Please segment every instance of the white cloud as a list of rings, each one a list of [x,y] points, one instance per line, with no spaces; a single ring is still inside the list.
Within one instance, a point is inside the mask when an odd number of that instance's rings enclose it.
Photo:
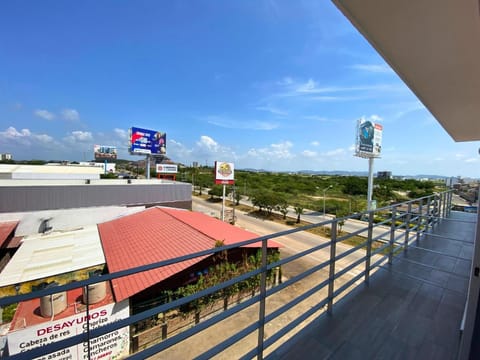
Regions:
[[[79,112],[77,110],[73,109],[65,109],[61,111],[61,115],[64,120],[71,121],[78,121],[80,118]]]
[[[8,127],[4,132],[0,131],[0,143],[11,144],[20,144],[28,146],[34,144],[46,144],[53,143],[54,139],[50,136],[46,134],[39,134],[33,133],[28,129],[21,129],[20,131],[13,127]]]
[[[32,134],[31,133],[29,129],[22,129],[21,131],[17,131],[16,128],[12,127],[8,127],[4,132],[0,132],[0,137],[6,139],[14,139],[19,138],[28,137]]]
[[[55,140],[52,137],[46,134],[35,134],[32,136],[40,142],[43,143],[51,143]]]
[[[48,120],[50,121],[54,119],[55,117],[56,116],[52,113],[46,110],[42,109],[38,109],[34,111],[34,115],[35,115],[46,120]]]
[[[361,92],[372,91],[376,93],[378,92],[395,91],[403,91],[407,88],[400,84],[382,84],[366,85],[344,86],[319,86],[318,82],[311,78],[309,78],[306,82],[296,81],[290,78],[289,82],[280,81],[275,84],[281,87],[281,91],[271,95],[274,97],[296,97],[300,96],[305,97],[310,97],[316,94],[324,94],[344,92]],[[366,96],[363,93],[362,96]],[[357,99],[358,97],[352,97]]]
[[[320,145],[321,144],[317,141],[313,141],[310,143],[312,146],[316,146],[316,147]]]
[[[318,156],[318,153],[314,151],[308,150],[304,150],[302,153],[303,156],[311,158]]]
[[[295,156],[290,151],[293,146],[292,142],[286,141],[276,144],[272,144],[268,147],[255,149],[254,147],[247,152],[248,156],[256,157],[260,157],[266,160],[282,160],[291,159]]]
[[[306,83],[300,84],[296,87],[296,92],[303,93],[310,93],[315,92],[313,93],[322,92],[322,89],[318,89],[317,86],[317,81],[316,83],[313,79],[309,79]]]
[[[479,159],[477,158],[470,158],[463,160],[467,163],[474,163],[479,161]]]
[[[378,122],[383,121],[383,118],[378,115],[374,114],[373,114],[368,117],[364,116],[361,116],[361,119],[364,120],[368,120],[374,122]]]
[[[384,64],[356,64],[349,67],[356,70],[357,70],[374,73],[393,73],[393,71],[388,65]]]
[[[77,130],[79,131],[72,131],[68,136],[64,138],[64,141],[71,143],[76,143],[80,142],[81,143],[88,142],[93,140],[93,137],[91,132],[81,131]]]
[[[119,128],[115,128],[114,131],[115,135],[122,140],[127,140],[128,138],[128,131]]]
[[[338,149],[331,150],[326,152],[325,155],[326,156],[336,156],[345,154],[346,150],[342,148],[338,148]]]
[[[205,135],[203,135],[200,137],[200,141],[197,142],[197,146],[203,149],[205,149],[209,151],[210,152],[216,152],[218,151],[220,147],[218,143],[210,137]]]

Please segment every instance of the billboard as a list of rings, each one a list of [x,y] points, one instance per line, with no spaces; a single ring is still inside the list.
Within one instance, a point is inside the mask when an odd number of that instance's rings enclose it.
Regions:
[[[44,345],[56,342],[79,334],[85,332],[86,312],[80,312],[69,317],[58,319],[27,327],[23,329],[11,332],[7,336],[9,355],[14,355]],[[128,326],[127,326],[114,331],[92,339],[90,341],[91,359],[112,359],[123,358],[129,355],[130,331]],[[128,318],[130,314],[128,299],[119,303],[106,305],[95,309],[91,309],[89,313],[90,325],[92,329],[120,320]],[[69,347],[46,356],[40,357],[35,359],[78,360],[88,358],[88,343],[80,343],[80,344]]]
[[[364,119],[360,119],[357,124],[356,149],[355,156],[370,158],[379,157],[381,152],[383,125]]]
[[[114,146],[94,145],[94,156],[95,160],[104,160],[117,159],[117,148]]]
[[[134,127],[130,128],[130,146],[129,150],[131,154],[143,154],[162,155],[166,154],[166,134],[158,131],[151,130]]]
[[[234,164],[232,163],[217,161],[215,161],[215,184],[231,185],[234,184]]]
[[[174,174],[178,173],[178,166],[175,164],[156,164],[156,173],[167,174]]]

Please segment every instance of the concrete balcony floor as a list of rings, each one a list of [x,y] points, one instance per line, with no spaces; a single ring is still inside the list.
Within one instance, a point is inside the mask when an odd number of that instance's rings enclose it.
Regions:
[[[392,265],[387,265],[371,275],[369,285],[361,285],[341,300],[334,306],[332,315],[323,314],[268,356],[267,359],[390,359],[455,359],[458,351],[461,324],[466,300],[475,231],[476,215],[452,211],[450,217],[437,224],[430,234],[425,235],[411,246],[407,251],[396,256]]]

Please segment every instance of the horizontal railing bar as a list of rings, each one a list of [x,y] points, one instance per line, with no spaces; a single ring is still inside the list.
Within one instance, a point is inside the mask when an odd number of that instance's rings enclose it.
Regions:
[[[318,271],[322,269],[326,266],[330,264],[330,260],[328,260],[314,267],[291,278],[287,280],[282,282],[282,284],[280,284],[267,290],[267,296],[273,295],[274,294],[299,281]]]
[[[233,308],[228,309],[212,317],[205,320],[191,328],[164,340],[161,342],[136,353],[131,355],[128,359],[137,360],[135,359],[142,360],[147,357],[152,356],[200,332],[244,309],[258,302],[261,295],[257,295],[237,305]],[[251,332],[247,332],[243,337],[248,335]],[[256,321],[256,325],[258,328],[258,321]]]
[[[271,313],[265,316],[265,323],[271,321],[290,309],[297,305],[301,302],[314,294],[319,291],[323,288],[328,285],[330,279],[326,279],[321,283],[310,289],[304,293],[295,298],[291,301],[283,305]],[[208,356],[206,357],[199,357],[199,359],[208,359],[212,357],[220,352],[232,344],[231,338],[225,340],[221,343],[212,348],[207,352]],[[273,290],[272,288],[268,290]],[[228,344],[228,346],[223,346]],[[270,296],[271,294],[266,295]]]
[[[56,286],[51,288],[39,290],[25,294],[4,297],[0,299],[0,308],[12,303],[25,301],[65,291],[76,289],[81,287],[130,275],[155,269],[161,267],[192,259],[203,256],[217,253],[222,251],[236,248],[250,244],[258,243],[260,238],[256,238],[239,243],[210,249],[187,255],[162,261],[140,266],[120,271],[110,274],[104,274],[97,276],[63,285]],[[264,235],[263,239],[266,240],[272,238]]]
[[[391,225],[387,224],[391,221],[391,218],[388,218],[380,222],[376,223],[374,223],[373,227],[381,226],[385,226],[387,227]]]
[[[335,273],[334,279],[337,279],[344,275],[346,273],[354,268],[359,265],[365,262],[366,258],[367,257],[363,257],[353,262],[341,270]],[[364,270],[363,271],[364,273]]]
[[[385,244],[378,248],[373,251],[372,250],[371,256],[377,255],[386,249],[390,247],[390,244],[389,243],[385,243]],[[387,253],[386,256],[388,256]]]
[[[314,314],[323,308],[323,309],[327,306],[328,302],[328,298],[325,298],[313,307],[301,314],[302,315],[291,321],[285,326],[283,327],[277,332],[265,340],[264,345],[266,349],[273,344],[283,336],[296,327],[301,323]]]
[[[375,269],[376,267],[380,266],[380,264],[385,262],[388,261],[388,254],[383,256],[382,257],[373,263],[370,267],[371,270]]]
[[[363,248],[367,245],[367,241],[364,242],[340,254],[335,256],[335,261],[337,261]]]
[[[274,264],[279,264],[271,267],[271,268],[278,267],[276,266],[286,264],[288,263],[310,254],[317,251],[321,250],[327,247],[329,247],[331,242],[329,240],[329,242],[313,247],[298,253],[290,256],[284,259],[279,260]],[[270,263],[268,266],[270,270]]]
[[[349,280],[344,284],[334,291],[333,296],[333,298],[335,298],[353,284],[357,281],[361,279],[364,275],[364,271],[363,271]]]
[[[258,321],[254,322],[256,323],[251,324],[245,328],[239,333],[234,334],[229,338],[224,341],[206,352],[194,358],[194,360],[207,360],[211,358],[232,345],[236,343],[242,339],[246,336],[258,329],[259,327]]]
[[[365,228],[351,232],[347,234],[337,238],[337,242],[340,242],[354,236],[360,235],[360,234],[368,231],[368,223],[365,223]]]
[[[228,287],[254,276],[258,275],[262,272],[261,269],[256,269],[232,279],[228,280],[222,283],[200,291],[194,294],[173,301],[166,304],[163,304],[137,314],[131,315],[125,319],[121,319],[109,324],[90,330],[90,338],[94,338],[130,325],[142,320],[146,319],[159,313],[167,311],[173,308],[176,308],[195,300]],[[32,349],[14,356],[25,354],[25,357],[18,357],[18,359],[29,359],[45,355],[62,349],[68,347],[76,345],[86,341],[86,333],[84,333],[37,348]]]

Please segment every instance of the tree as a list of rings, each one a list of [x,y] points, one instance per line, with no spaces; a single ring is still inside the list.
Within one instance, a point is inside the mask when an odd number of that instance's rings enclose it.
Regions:
[[[277,205],[276,209],[283,215],[283,219],[286,220],[286,216],[288,213],[288,204],[286,201],[282,203],[278,205]]]
[[[213,197],[222,197],[223,195],[223,185],[214,185],[208,192],[208,193],[211,197],[213,200]],[[226,196],[230,193],[231,189],[230,188],[226,188],[225,194]]]
[[[239,191],[235,191],[234,193],[235,203],[238,207],[239,203],[240,205],[241,195]]]
[[[272,191],[256,191],[252,197],[252,205],[259,207],[259,211],[263,211],[264,208],[270,216],[273,210],[277,208],[279,204],[285,203],[286,201],[283,195],[276,193]]]
[[[297,224],[300,223],[300,218],[304,211],[304,208],[300,205],[296,205],[294,208],[296,215],[297,213],[297,218],[296,222]]]

